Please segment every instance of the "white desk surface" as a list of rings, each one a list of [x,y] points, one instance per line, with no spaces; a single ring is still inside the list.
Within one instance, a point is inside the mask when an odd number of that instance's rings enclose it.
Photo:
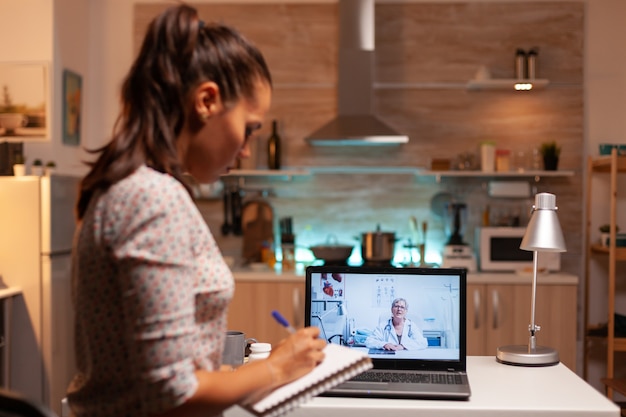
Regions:
[[[413,400],[356,398],[317,397],[292,412],[289,416],[296,417],[342,417],[355,415],[361,417],[379,417],[388,415],[454,417],[498,417],[502,416],[521,417],[557,417],[561,416],[576,417],[619,417],[620,412],[617,406],[562,364],[554,366],[533,368],[504,365],[497,362],[494,357],[468,357],[467,370],[473,396],[467,401]],[[233,407],[224,413],[225,417],[251,416],[239,407]]]

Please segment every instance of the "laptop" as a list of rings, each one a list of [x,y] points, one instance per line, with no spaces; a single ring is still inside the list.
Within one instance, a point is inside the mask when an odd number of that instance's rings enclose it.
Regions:
[[[323,395],[330,396],[437,399],[469,399],[471,392],[466,372],[466,268],[397,268],[389,267],[309,266],[306,271],[306,285],[305,324],[320,327],[320,335],[330,343],[336,343],[366,352],[373,362],[374,368],[327,391]]]

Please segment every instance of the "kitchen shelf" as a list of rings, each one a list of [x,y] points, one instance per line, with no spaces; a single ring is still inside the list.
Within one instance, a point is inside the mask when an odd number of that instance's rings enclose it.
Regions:
[[[321,167],[311,167],[310,169],[312,174],[402,174],[419,175],[423,172],[423,168],[404,166],[325,166]]]
[[[586,228],[586,244],[584,302],[584,322],[585,336],[583,346],[583,378],[588,379],[590,343],[595,340],[606,341],[606,374],[602,381],[605,383],[607,397],[613,400],[615,387],[611,383],[615,378],[616,360],[615,352],[626,352],[626,337],[617,337],[615,333],[616,299],[619,294],[617,267],[617,262],[626,261],[626,247],[616,247],[618,180],[618,173],[626,173],[626,156],[618,156],[617,149],[613,149],[610,156],[588,157],[587,169]],[[608,178],[602,175],[604,181],[608,180],[609,190],[608,194],[609,200],[608,207],[604,208],[608,212],[611,229],[611,237],[608,247],[590,242],[591,237],[592,197],[592,179],[596,173],[609,174]],[[607,306],[607,325],[594,325],[589,323],[589,314],[591,303],[590,295],[592,272],[590,266],[592,254],[606,255],[606,260],[608,271],[606,279],[607,287],[607,295],[596,302],[603,303]]]
[[[546,79],[488,79],[484,80],[470,80],[465,87],[469,90],[500,90],[523,91],[532,91],[545,88],[549,85],[549,81]],[[532,89],[528,90],[516,90],[514,86],[518,84],[532,84]]]
[[[222,178],[237,177],[253,177],[270,178],[290,180],[295,177],[308,176],[310,175],[310,171],[302,169],[292,169],[270,170],[269,169],[263,170],[240,169],[238,170],[232,170],[227,174],[222,176]]]
[[[535,181],[539,181],[540,177],[570,177],[574,176],[574,171],[570,170],[558,170],[554,171],[536,170],[532,170],[519,172],[517,171],[495,172],[472,171],[468,170],[469,171],[424,171],[420,172],[419,176],[434,176],[438,183],[443,177],[456,178],[460,177],[491,178],[535,178]]]
[[[606,255],[610,254],[610,246],[605,246],[598,244],[591,245],[591,250],[593,253],[606,254]],[[617,261],[626,261],[626,247],[615,247],[615,257]]]

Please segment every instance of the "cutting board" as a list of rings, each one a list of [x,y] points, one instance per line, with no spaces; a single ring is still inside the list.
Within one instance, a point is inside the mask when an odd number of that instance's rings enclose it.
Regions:
[[[261,250],[264,243],[267,242],[273,246],[274,240],[274,215],[272,206],[266,200],[252,200],[245,203],[242,209],[242,227],[243,235],[242,256],[245,262],[249,263],[254,262],[261,262]]]

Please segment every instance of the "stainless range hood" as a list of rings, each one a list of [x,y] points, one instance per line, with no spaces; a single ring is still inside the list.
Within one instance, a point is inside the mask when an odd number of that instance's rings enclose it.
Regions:
[[[409,142],[408,136],[399,133],[373,115],[374,47],[374,0],[339,0],[339,14],[338,99],[338,116],[305,138],[308,143],[315,146],[396,145]]]

